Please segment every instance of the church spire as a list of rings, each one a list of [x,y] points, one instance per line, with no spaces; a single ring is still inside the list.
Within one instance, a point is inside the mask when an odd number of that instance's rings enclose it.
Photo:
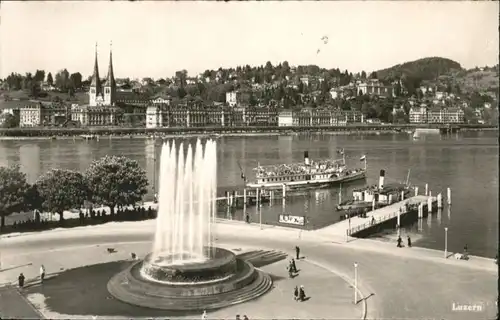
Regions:
[[[106,81],[106,86],[113,88],[115,88],[116,85],[114,75],[113,69],[112,54],[112,41],[110,44],[110,53],[109,62],[108,73]]]
[[[90,87],[95,87],[97,92],[96,93],[100,91],[101,89],[101,85],[100,81],[98,65],[97,48],[97,44],[96,42],[95,49],[95,58],[94,69]]]

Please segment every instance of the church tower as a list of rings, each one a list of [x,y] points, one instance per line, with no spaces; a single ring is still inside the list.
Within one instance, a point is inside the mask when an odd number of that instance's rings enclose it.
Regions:
[[[108,72],[107,78],[103,88],[104,90],[104,104],[110,106],[115,104],[116,100],[116,84],[114,76],[113,68],[112,55],[112,48],[110,44],[110,54]]]
[[[102,96],[102,88],[100,79],[99,75],[98,64],[97,49],[97,45],[96,43],[95,52],[95,59],[93,75],[91,81],[89,93],[89,105],[92,106],[96,106],[97,104],[98,96]]]

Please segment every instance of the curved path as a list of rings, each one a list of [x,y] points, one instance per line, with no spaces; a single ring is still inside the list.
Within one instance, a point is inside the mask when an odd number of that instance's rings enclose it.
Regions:
[[[368,240],[357,240],[346,243],[339,239],[333,239],[310,232],[305,232],[299,236],[298,231],[276,227],[268,227],[262,230],[255,226],[238,223],[218,223],[217,228],[219,243],[264,249],[279,250],[292,254],[295,245],[299,245],[307,262],[334,271],[347,279],[353,279],[353,263],[358,262],[358,284],[366,298],[367,306],[367,319],[417,319],[428,318],[451,319],[493,319],[496,313],[497,285],[497,269],[492,260],[472,257],[470,261],[458,261],[451,259],[444,259],[441,252],[416,248],[407,248],[397,249],[394,245]],[[146,251],[152,236],[154,221],[147,221],[138,223],[121,223],[54,231],[1,239],[0,246],[3,269],[30,262],[34,263],[29,272],[36,276],[41,257],[57,253],[68,254],[68,267],[71,267],[71,256],[81,256],[85,248],[99,246],[117,246],[119,242],[132,250],[136,250],[133,244],[139,242]],[[21,271],[16,269],[0,272],[0,282],[12,281]],[[481,306],[481,311],[458,311],[453,309],[465,305]],[[324,294],[333,293],[335,288],[325,288]],[[334,313],[329,318],[339,318]],[[113,260],[112,255],[108,255],[108,259]]]

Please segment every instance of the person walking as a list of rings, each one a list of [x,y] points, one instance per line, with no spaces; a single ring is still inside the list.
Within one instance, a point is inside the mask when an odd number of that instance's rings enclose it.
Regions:
[[[412,248],[410,247],[412,247],[411,239],[409,235],[407,237],[407,241],[408,247]]]
[[[24,287],[25,277],[23,274],[24,273],[20,273],[19,277],[18,278],[18,284],[20,288],[23,288]]]
[[[292,257],[291,261],[291,265],[294,273],[295,273],[299,272],[297,270],[296,264],[294,259]]]
[[[400,236],[398,236],[397,243],[397,247],[401,248],[402,246],[402,240]]]
[[[305,294],[304,287],[305,286],[301,285],[299,291],[299,299],[301,302],[305,300],[306,296]]]
[[[206,320],[208,318],[206,310],[204,310],[202,314],[202,315],[201,319],[204,320]]]
[[[44,265],[41,265],[40,270],[40,282],[43,283],[45,276],[45,270]]]
[[[298,286],[295,286],[294,291],[294,300],[297,301],[299,300],[299,291]]]
[[[300,249],[297,245],[295,248],[296,255],[296,259],[299,260],[300,258]]]

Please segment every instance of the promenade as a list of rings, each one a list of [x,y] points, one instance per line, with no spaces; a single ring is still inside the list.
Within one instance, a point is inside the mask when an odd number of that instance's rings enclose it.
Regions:
[[[354,262],[358,262],[358,286],[364,298],[361,307],[365,308],[367,319],[417,319],[428,318],[451,319],[491,319],[495,314],[497,267],[492,260],[473,256],[467,261],[444,258],[444,252],[419,248],[396,248],[395,244],[363,239],[358,239],[346,243],[344,237],[329,236],[317,231],[301,231],[284,227],[266,226],[261,230],[258,225],[241,223],[237,221],[219,221],[216,226],[218,245],[237,250],[279,250],[292,255],[295,245],[299,245],[305,258],[301,263],[307,263],[298,279],[309,289],[312,299],[296,308],[289,292],[290,282],[284,279],[276,281],[277,287],[273,293],[240,308],[222,310],[218,313],[208,314],[214,317],[234,317],[233,313],[246,314],[251,318],[262,318],[266,315],[282,318],[297,316],[296,318],[361,318],[363,309],[351,309],[352,303],[348,302],[349,288],[353,281]],[[24,272],[28,279],[36,278],[40,264],[44,264],[49,274],[81,266],[124,259],[134,252],[142,256],[150,250],[155,221],[111,223],[97,226],[55,230],[0,239],[2,266],[0,283],[14,282],[19,272]],[[89,314],[78,314],[68,309],[69,315],[57,311],[55,299],[33,294],[27,296],[47,317],[58,318],[88,318]],[[480,305],[484,308],[479,312],[453,310],[453,305]],[[287,277],[284,265],[275,264],[267,271],[279,277]],[[63,298],[71,284],[61,287],[57,296]],[[100,315],[108,318],[118,316],[109,310]],[[106,247],[117,248],[117,254],[107,254]],[[280,315],[278,308],[296,311]],[[343,284],[334,282],[341,278],[348,282]],[[326,271],[335,275],[327,280]],[[86,288],[87,295],[92,294],[91,288]],[[264,310],[256,315],[257,308]]]

